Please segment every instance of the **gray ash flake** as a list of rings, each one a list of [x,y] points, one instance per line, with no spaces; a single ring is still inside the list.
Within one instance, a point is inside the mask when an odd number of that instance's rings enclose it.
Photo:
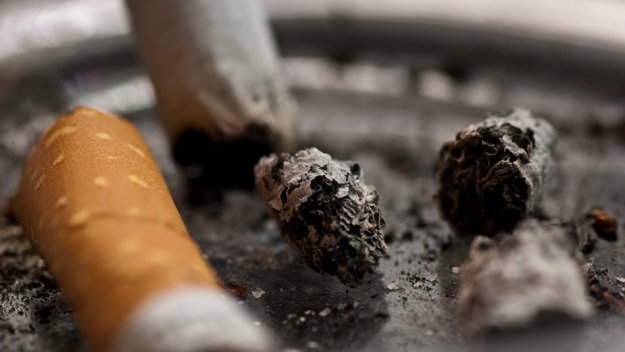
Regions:
[[[512,233],[491,238],[478,235],[473,241],[468,258],[460,272],[460,283],[461,289],[458,301],[458,314],[460,325],[467,336],[479,336],[495,331],[513,331],[539,325],[548,322],[557,326],[555,323],[580,322],[591,317],[593,312],[587,296],[587,287],[582,269],[581,253],[578,248],[578,239],[577,230],[573,224],[556,221],[547,221],[541,222],[535,219],[527,219],[520,222]]]

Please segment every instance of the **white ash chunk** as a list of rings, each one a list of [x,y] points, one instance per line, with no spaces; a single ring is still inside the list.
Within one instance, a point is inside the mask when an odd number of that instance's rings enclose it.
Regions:
[[[438,179],[439,187],[438,198],[439,208],[443,218],[448,221],[458,236],[491,235],[512,230],[517,222],[533,212],[540,204],[545,187],[553,168],[553,152],[557,138],[555,130],[547,121],[534,117],[529,111],[517,108],[501,116],[491,116],[485,120],[467,127],[456,134],[455,139],[445,142],[439,154]]]
[[[540,222],[534,219],[523,220],[511,235],[502,235],[494,239],[482,236],[476,237],[473,241],[468,259],[459,274],[461,287],[458,303],[458,314],[463,331],[470,336],[481,335],[494,331],[503,331],[523,329],[544,319],[557,319],[580,321],[590,317],[593,311],[587,297],[587,286],[584,278],[576,231],[573,225],[557,222]]]
[[[393,282],[388,284],[387,287],[390,290],[399,290],[403,288],[399,283]]]
[[[307,264],[315,271],[336,276],[344,283],[352,285],[360,284],[365,274],[373,272],[380,260],[388,251],[382,231],[385,223],[378,206],[378,195],[374,188],[365,184],[360,166],[353,162],[340,162],[314,148],[301,150],[292,157],[288,154],[276,155],[261,158],[255,167],[256,185],[266,203],[269,213],[279,222],[283,238],[292,246],[300,250]]]
[[[256,289],[252,291],[252,295],[257,299],[261,297],[265,294],[265,291],[260,288],[256,288]]]

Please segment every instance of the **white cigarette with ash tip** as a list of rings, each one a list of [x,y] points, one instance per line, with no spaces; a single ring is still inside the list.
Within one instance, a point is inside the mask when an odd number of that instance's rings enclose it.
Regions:
[[[281,77],[279,59],[262,2],[258,0],[188,0],[182,1],[160,0],[126,0],[140,57],[155,87],[158,111],[174,151],[174,157],[182,165],[200,164],[207,170],[203,175],[210,183],[218,185],[253,185],[253,167],[259,157],[274,152],[291,152],[295,144],[295,119],[296,107]],[[214,172],[215,167],[221,168],[220,172]]]

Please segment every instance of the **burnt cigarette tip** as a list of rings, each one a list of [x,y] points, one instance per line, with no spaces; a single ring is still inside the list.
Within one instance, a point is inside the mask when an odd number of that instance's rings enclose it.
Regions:
[[[554,128],[545,120],[535,117],[527,110],[517,108],[505,113],[491,116],[481,122],[468,126],[457,133],[455,138],[444,143],[440,152],[438,168],[438,202],[441,215],[450,225],[457,235],[469,237],[479,234],[492,236],[498,233],[512,230],[515,224],[530,214],[540,205],[545,186],[552,172],[553,166],[553,152],[557,138]]]
[[[322,152],[315,148],[301,150],[292,157],[288,154],[274,155],[262,158],[255,167],[256,182],[257,188],[265,200],[269,212],[280,224],[282,236],[292,246],[300,250],[308,266],[318,272],[337,276],[344,284],[357,285],[361,282],[365,274],[373,272],[380,260],[388,251],[382,232],[385,222],[378,205],[379,197],[377,191],[364,183],[364,176],[358,163],[336,161],[329,155]]]

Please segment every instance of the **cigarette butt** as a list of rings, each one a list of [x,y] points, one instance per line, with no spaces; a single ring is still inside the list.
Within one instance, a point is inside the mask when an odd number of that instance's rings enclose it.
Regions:
[[[378,205],[378,194],[374,187],[364,184],[364,176],[358,163],[337,161],[315,148],[301,150],[293,156],[286,154],[263,157],[255,167],[256,182],[257,188],[264,198],[269,213],[279,222],[282,236],[291,246],[300,250],[308,266],[319,273],[325,273],[336,276],[344,283],[354,285],[360,284],[365,274],[373,272],[380,260],[388,251],[382,231],[385,223]]]
[[[223,299],[216,277],[189,236],[158,168],[146,144],[133,126],[123,119],[80,106],[69,114],[58,119],[35,146],[24,167],[15,206],[17,219],[44,260],[74,312],[88,342],[94,351],[191,351],[204,350],[263,351],[268,347],[268,341],[261,332],[252,328],[245,315],[237,305]],[[240,338],[232,338],[232,332],[241,330]]]
[[[458,301],[458,314],[461,327],[467,336],[480,336],[496,331],[517,331],[556,317],[564,321],[582,321],[592,316],[592,308],[587,297],[587,287],[581,265],[576,232],[572,225],[555,222],[540,222],[534,218],[521,221],[512,234],[492,239],[484,236],[477,236],[473,241],[468,258],[459,273],[461,290]]]
[[[270,30],[262,2],[257,0],[189,0],[181,1],[159,0],[126,0],[140,57],[151,79],[156,91],[158,112],[174,149],[174,157],[181,165],[202,164],[207,172],[202,176],[211,184],[239,186],[243,184],[253,185],[253,166],[259,158],[272,152],[292,151],[295,143],[295,105],[281,77],[277,51]],[[213,172],[217,166],[221,172]]]
[[[557,137],[554,129],[547,121],[534,117],[528,110],[515,109],[501,116],[492,116],[481,122],[469,126],[457,133],[454,139],[444,143],[439,155],[438,177],[439,189],[437,197],[440,213],[457,235],[470,237],[479,234],[490,236],[502,232],[512,230],[517,222],[529,215],[540,205],[545,188],[553,169],[553,152]]]

